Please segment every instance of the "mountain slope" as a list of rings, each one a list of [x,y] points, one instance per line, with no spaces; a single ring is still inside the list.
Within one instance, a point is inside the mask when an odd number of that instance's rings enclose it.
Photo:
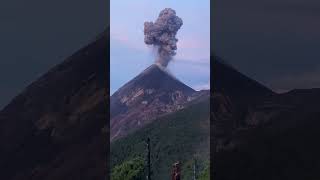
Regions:
[[[110,135],[111,140],[113,140],[122,137],[131,132],[149,123],[158,116],[178,110],[184,107],[182,106],[196,91],[182,83],[168,73],[162,68],[154,64],[149,67],[114,93],[110,99],[110,111],[111,121],[110,126],[111,130]]]
[[[213,61],[213,65],[211,70],[213,78],[213,86],[214,92],[219,92],[224,93],[233,98],[241,99],[242,97],[247,100],[251,100],[262,97],[266,96],[270,96],[274,94],[271,90],[257,82],[242,74],[229,65],[227,64],[218,57],[212,55]]]
[[[210,135],[210,123],[209,119],[210,115],[210,106],[209,95],[199,101],[195,100],[182,110],[168,114],[153,121],[153,122],[123,138],[113,141],[111,145],[111,167],[115,166],[138,157],[146,158],[146,148],[145,141],[148,136],[151,140],[151,157],[153,176],[152,174],[152,179],[159,180],[166,179],[170,179],[171,167],[173,163],[179,160],[182,164],[182,171],[183,179],[190,179],[192,176],[192,168],[193,158],[196,158],[198,162],[198,172],[201,172],[206,166],[206,162],[208,164],[210,147],[209,143]]]
[[[234,72],[234,69],[220,62],[216,61],[215,65],[216,69],[222,69],[216,71],[213,81],[218,85],[214,88],[216,93],[213,96],[213,117],[211,122],[213,127],[212,146],[214,152],[213,168],[216,179],[228,180],[249,179],[247,180],[288,179],[292,180],[305,179],[318,179],[320,176],[319,172],[320,166],[320,154],[319,156],[320,144],[316,142],[320,134],[318,130],[320,126],[318,122],[320,115],[319,105],[320,93],[320,89],[296,90],[283,94],[278,94],[272,93],[261,86],[248,79],[243,80],[243,76]],[[230,82],[235,82],[236,86],[231,86]]]
[[[107,89],[107,74],[108,44],[108,32],[106,32],[95,41],[77,52],[61,64],[55,67],[29,86],[8,105],[0,113],[0,179],[15,180],[33,179],[34,180],[76,179],[81,180],[104,179],[107,172],[106,153],[108,149],[106,141],[107,131],[107,116],[108,112],[106,103],[108,94]]]

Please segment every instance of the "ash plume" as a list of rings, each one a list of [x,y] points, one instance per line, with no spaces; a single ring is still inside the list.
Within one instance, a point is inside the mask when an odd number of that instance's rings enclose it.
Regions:
[[[148,45],[152,45],[158,48],[158,57],[156,61],[159,64],[164,67],[167,67],[168,63],[172,60],[172,57],[176,54],[178,38],[177,40],[176,36],[177,32],[183,24],[182,19],[177,16],[175,10],[170,8],[166,8],[161,11],[156,21],[154,22],[144,22],[144,42]]]

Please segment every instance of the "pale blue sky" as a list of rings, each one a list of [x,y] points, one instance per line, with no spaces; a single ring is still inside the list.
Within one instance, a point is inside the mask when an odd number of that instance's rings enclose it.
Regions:
[[[160,11],[167,7],[176,10],[177,15],[182,18],[184,23],[179,31],[177,36],[179,40],[177,54],[169,65],[169,70],[179,79],[186,84],[197,90],[202,89],[206,89],[209,87],[210,75],[210,0],[160,0],[111,0],[110,4],[111,16],[110,23],[111,51],[110,66],[111,82],[110,86],[111,90],[111,94],[127,82],[129,81],[154,62],[155,56],[152,48],[144,44],[143,25],[145,21],[155,21]]]

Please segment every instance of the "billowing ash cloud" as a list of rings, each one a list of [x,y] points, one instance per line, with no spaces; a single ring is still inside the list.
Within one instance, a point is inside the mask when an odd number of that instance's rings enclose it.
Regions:
[[[178,39],[176,37],[177,31],[179,30],[183,23],[182,19],[177,16],[176,17],[176,13],[173,9],[169,8],[165,8],[165,9],[161,11],[158,18],[154,23],[152,22],[145,22],[144,25],[144,32],[145,38],[144,40],[146,44],[151,45],[152,45],[158,48],[158,57],[156,61],[156,63],[160,64],[164,67],[166,67],[172,58],[176,53],[177,47],[177,43]]]

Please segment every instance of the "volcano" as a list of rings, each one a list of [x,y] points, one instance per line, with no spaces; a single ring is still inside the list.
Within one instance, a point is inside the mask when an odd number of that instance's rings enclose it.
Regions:
[[[25,180],[29,179],[38,180],[68,180],[72,179],[83,180],[99,180],[103,179],[107,176],[108,134],[109,129],[107,116],[108,112],[107,106],[108,96],[108,74],[107,68],[109,32],[106,31],[100,35],[98,39],[81,49],[45,74],[26,88],[7,105],[0,113],[0,179],[13,180]]]
[[[226,94],[231,97],[238,99],[244,98],[247,102],[250,98],[252,100],[258,98],[269,96],[276,94],[274,92],[258,82],[246,76],[235,69],[235,68],[228,64],[220,58],[216,56],[213,56],[212,59],[214,59],[212,69],[211,68],[213,79],[214,87],[214,92],[218,92]]]
[[[320,168],[320,154],[319,156],[320,144],[316,141],[320,135],[319,131],[320,105],[320,89],[315,89],[293,90],[287,93],[279,94],[273,92],[261,84],[247,77],[214,56],[213,71],[214,93],[212,97],[213,101],[212,108],[213,116],[211,120],[211,142],[214,155],[213,164],[214,174],[216,179],[234,180],[243,179],[251,180],[284,179],[296,180],[301,179],[316,179],[320,178],[318,171]]]
[[[137,76],[122,87],[111,96],[110,101],[110,112],[111,116],[110,129],[110,138],[113,140],[125,135],[136,129],[144,126],[159,116],[176,111],[183,108],[185,103],[191,100],[192,96],[196,91],[181,82],[159,65],[153,64]]]

